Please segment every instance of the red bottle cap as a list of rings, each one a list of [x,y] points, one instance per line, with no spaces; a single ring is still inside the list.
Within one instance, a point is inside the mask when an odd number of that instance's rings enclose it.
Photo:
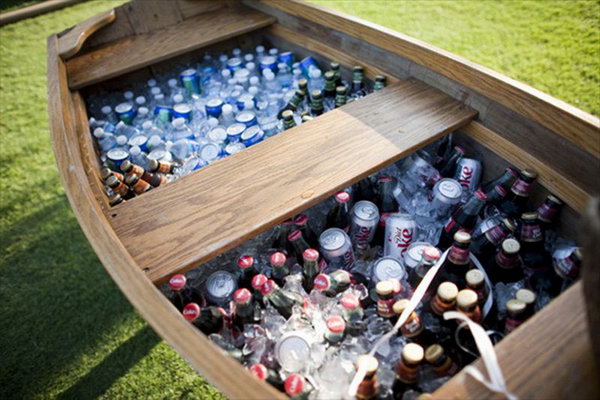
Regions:
[[[267,369],[263,364],[259,363],[255,363],[249,367],[249,370],[251,374],[260,380],[266,380],[268,374],[268,370]]]
[[[308,249],[306,249],[303,253],[303,259],[307,261],[313,262],[318,260],[319,256],[319,252],[317,250],[310,248]]]
[[[487,195],[480,189],[476,191],[475,191],[474,195],[479,198],[479,199],[483,201],[487,201],[488,199]]]
[[[328,328],[331,332],[336,333],[340,333],[344,331],[346,325],[344,319],[340,316],[335,315],[330,317],[329,317],[326,322]]]
[[[321,291],[328,290],[331,286],[331,281],[330,277],[324,274],[319,274],[315,277],[314,284],[314,288]]]
[[[268,278],[263,274],[256,274],[252,279],[251,284],[254,290],[260,290],[265,283],[267,282]]]
[[[245,288],[242,288],[235,291],[233,297],[234,302],[239,303],[245,303],[249,302],[252,296],[252,295],[249,290]]]
[[[341,303],[344,308],[348,310],[352,310],[356,309],[359,305],[359,301],[358,297],[353,294],[349,293],[344,295],[341,299]]]
[[[390,176],[382,176],[377,179],[378,182],[388,182],[392,180],[392,177]]]
[[[339,191],[335,196],[335,200],[339,203],[345,203],[349,201],[350,199],[350,194],[345,191]]]
[[[290,219],[284,221],[280,224],[283,225],[290,225],[292,224],[292,220]]]
[[[466,149],[465,151],[464,147],[458,145],[454,147],[455,150],[459,152],[463,155],[466,154]]]
[[[302,226],[306,225],[308,221],[308,217],[304,214],[300,214],[296,216],[293,221],[296,226]]]
[[[254,259],[252,256],[248,255],[243,255],[238,258],[237,264],[240,269],[246,269],[252,267],[254,263]]]
[[[287,395],[291,396],[295,396],[301,393],[304,389],[305,379],[300,375],[294,373],[287,377],[284,383],[284,387]]]
[[[195,303],[188,303],[184,308],[182,312],[183,315],[186,320],[192,322],[197,319],[200,315],[201,310],[199,305]]]
[[[282,265],[286,262],[286,257],[284,253],[280,252],[276,252],[271,255],[270,260],[271,265],[275,267],[278,267]]]
[[[300,230],[296,229],[297,230],[293,230],[288,236],[288,240],[290,241],[294,241],[302,237],[302,234]]]
[[[274,291],[277,286],[277,285],[274,280],[269,279],[262,285],[261,290],[261,294],[263,295],[267,295]]]
[[[173,276],[170,279],[168,284],[171,289],[175,291],[179,291],[185,287],[187,281],[186,277],[182,274],[177,274]]]

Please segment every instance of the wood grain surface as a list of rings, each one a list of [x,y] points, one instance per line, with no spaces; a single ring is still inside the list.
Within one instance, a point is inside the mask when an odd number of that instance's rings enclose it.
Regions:
[[[176,309],[167,299],[144,275],[114,232],[98,204],[91,190],[85,173],[77,137],[77,131],[73,113],[72,93],[68,90],[65,65],[58,55],[58,42],[55,34],[48,39],[48,89],[50,124],[52,135],[52,142],[57,165],[67,197],[83,231],[109,274],[130,302],[157,333],[164,339],[202,375],[232,399],[285,399],[286,397],[269,385],[253,378],[237,361],[225,355],[222,351],[182,317]]]
[[[82,47],[84,43],[89,37],[102,28],[115,21],[116,15],[114,8],[92,17],[78,25],[59,38],[59,55],[64,61],[76,55]]]
[[[201,14],[163,29],[124,38],[113,42],[67,61],[67,74],[70,88],[77,89],[168,59],[220,41],[264,27],[274,22],[274,18],[260,12],[245,8],[225,8],[215,11]]]
[[[245,5],[262,4],[306,19],[335,30],[340,31],[400,55],[478,91],[557,133],[595,156],[600,158],[600,120],[593,116],[575,107],[524,84],[451,53],[426,43],[370,22],[328,8],[298,0],[281,1],[275,0],[244,0]]]
[[[468,123],[476,113],[438,91],[419,82],[400,82],[276,136],[163,187],[158,188],[119,206],[117,215],[111,221],[116,232],[139,265],[153,282],[161,283],[177,272],[186,270],[238,244],[267,228],[318,202],[334,192],[429,143],[444,134]]]

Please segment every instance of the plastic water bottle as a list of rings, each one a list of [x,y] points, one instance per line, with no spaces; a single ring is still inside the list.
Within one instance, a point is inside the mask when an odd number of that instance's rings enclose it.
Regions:
[[[320,70],[316,68],[310,68],[309,74],[309,78],[308,87],[310,93],[314,90],[323,90],[325,82],[324,78],[323,78],[321,70]]]

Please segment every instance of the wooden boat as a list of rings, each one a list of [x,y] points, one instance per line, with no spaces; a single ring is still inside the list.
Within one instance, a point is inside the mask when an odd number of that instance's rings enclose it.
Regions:
[[[80,224],[109,274],[148,323],[206,378],[231,398],[283,398],[282,394],[255,379],[182,318],[156,286],[175,273],[188,270],[327,197],[339,190],[451,131],[458,131],[457,140],[485,157],[485,175],[493,176],[510,164],[520,168],[529,167],[539,172],[538,201],[548,190],[563,199],[567,206],[562,215],[563,234],[572,237],[580,230],[579,216],[599,187],[600,123],[597,118],[539,91],[442,50],[375,24],[304,2],[267,0],[255,1],[181,0],[165,2],[134,1],[96,16],[48,39],[49,106],[54,152],[66,192]],[[319,117],[181,179],[115,207],[109,207],[98,174],[99,161],[89,130],[84,99],[88,93],[108,87],[120,87],[132,79],[145,79],[177,64],[199,58],[200,50],[236,46],[246,48],[265,42],[295,51],[297,55],[313,54],[319,61],[337,60],[344,66],[365,65],[368,78],[380,73],[388,76],[388,88]],[[590,333],[599,327],[588,322],[586,311],[598,310],[585,305],[582,282],[578,282],[495,347],[510,390],[522,398],[597,398],[599,390]],[[435,393],[438,398],[490,398],[488,390],[461,372]],[[585,248],[586,270],[595,271],[599,268],[594,246]],[[269,157],[275,152],[287,157]]]

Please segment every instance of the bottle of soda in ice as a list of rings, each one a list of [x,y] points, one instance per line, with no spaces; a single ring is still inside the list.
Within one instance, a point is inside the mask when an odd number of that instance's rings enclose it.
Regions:
[[[182,274],[176,274],[171,277],[168,283],[168,285],[172,292],[170,297],[172,302],[179,311],[182,311],[185,305],[189,303],[197,303],[201,306],[203,306],[207,303],[201,293],[196,289],[187,284],[187,278]]]

